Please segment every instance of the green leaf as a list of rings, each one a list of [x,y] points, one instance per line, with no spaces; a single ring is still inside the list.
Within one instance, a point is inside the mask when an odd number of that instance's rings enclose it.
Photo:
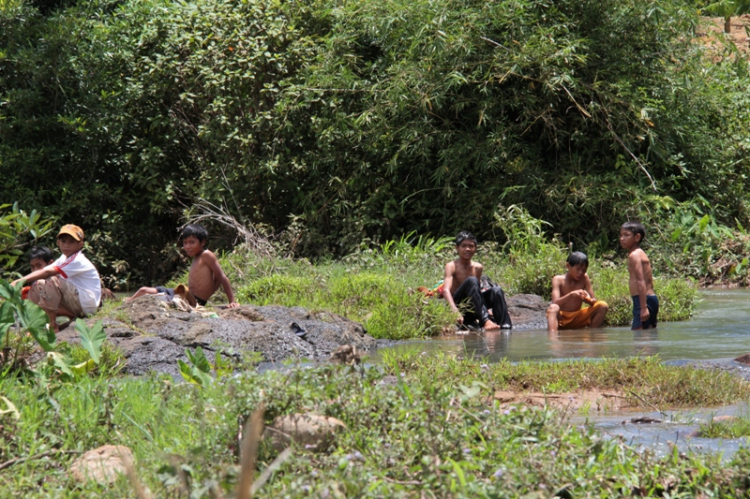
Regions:
[[[198,385],[202,385],[202,379],[196,379],[193,375],[193,370],[188,364],[181,360],[178,360],[178,365],[181,376],[188,382],[194,384]]]
[[[699,233],[703,233],[706,228],[707,227],[710,220],[710,216],[708,215],[704,215],[699,222]]]
[[[0,410],[0,416],[7,414],[11,414],[16,420],[20,419],[20,413],[12,402],[4,396],[0,396],[0,400],[3,401],[7,409],[3,410]]]
[[[201,347],[197,347],[193,355],[189,350],[186,350],[187,355],[191,363],[199,370],[204,373],[210,373],[212,367],[205,355]]]
[[[91,372],[96,368],[96,364],[93,358],[88,360],[88,361],[81,363],[77,365],[70,366],[70,369],[79,377],[83,375],[87,374]]]
[[[76,377],[69,364],[66,358],[61,353],[55,352],[47,352],[47,361],[49,365],[52,365],[58,368],[65,374],[66,374],[72,378]]]
[[[105,332],[101,321],[99,321],[91,328],[88,327],[82,319],[77,319],[75,327],[78,331],[81,339],[81,345],[88,351],[91,356],[91,359],[97,364],[100,362],[102,347],[107,338],[106,332]]]

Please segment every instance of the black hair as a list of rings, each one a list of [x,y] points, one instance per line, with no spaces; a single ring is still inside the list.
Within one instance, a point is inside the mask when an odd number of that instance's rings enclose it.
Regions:
[[[47,263],[54,262],[55,258],[54,254],[51,249],[45,246],[33,246],[27,254],[28,260],[30,262],[35,259],[40,259]]]
[[[639,243],[643,242],[646,236],[646,230],[644,225],[639,222],[629,221],[623,224],[622,224],[621,228],[630,232],[634,235],[640,234],[641,236]]]
[[[201,242],[206,241],[208,237],[208,233],[205,227],[201,225],[197,224],[189,224],[184,227],[182,233],[182,238],[184,239],[188,237],[193,236]]]
[[[588,268],[589,264],[588,258],[586,254],[582,252],[577,251],[570,253],[567,259],[567,263],[573,267],[577,265],[581,264]]]
[[[457,234],[457,235],[455,239],[455,245],[458,246],[464,241],[466,240],[473,241],[476,246],[477,244],[477,238],[471,232],[467,231],[462,231]]]

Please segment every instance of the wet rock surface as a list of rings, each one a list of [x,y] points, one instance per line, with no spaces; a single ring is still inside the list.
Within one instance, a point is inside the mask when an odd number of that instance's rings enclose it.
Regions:
[[[128,361],[124,373],[138,375],[152,371],[163,372],[178,376],[177,360],[187,361],[186,348],[202,347],[210,359],[218,350],[223,356],[238,359],[251,352],[256,352],[260,360],[271,362],[292,358],[311,358],[328,357],[343,344],[351,345],[361,352],[376,349],[376,340],[367,334],[361,324],[329,312],[311,312],[300,307],[262,306],[243,305],[239,308],[212,310],[215,314],[209,318],[197,313],[188,313],[169,308],[167,303],[152,295],[145,295],[115,309],[102,321],[109,341],[120,349]],[[73,327],[57,336],[61,341],[78,342],[78,335]],[[303,339],[296,333],[291,323],[296,323],[307,332]]]
[[[546,310],[550,303],[540,296],[532,294],[519,294],[506,298],[510,316],[513,323],[513,329],[534,329],[547,327],[546,316]]]

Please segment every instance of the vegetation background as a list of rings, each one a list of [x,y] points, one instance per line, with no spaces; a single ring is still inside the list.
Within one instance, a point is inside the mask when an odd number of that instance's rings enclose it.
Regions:
[[[747,275],[748,175],[750,168],[750,80],[747,61],[730,42],[717,51],[696,40],[701,3],[685,0],[493,0],[332,1],[210,0],[200,1],[143,0],[45,1],[3,0],[0,4],[0,176],[3,180],[3,200],[86,229],[88,250],[111,286],[158,282],[179,268],[178,226],[208,201],[241,223],[273,238],[285,254],[318,258],[342,255],[414,232],[439,236],[469,228],[483,239],[505,244],[510,235],[493,222],[509,206],[522,205],[530,217],[548,222],[543,231],[596,256],[614,252],[619,224],[637,217],[647,224],[663,270],[708,279]],[[213,247],[231,248],[235,234],[215,224]]]

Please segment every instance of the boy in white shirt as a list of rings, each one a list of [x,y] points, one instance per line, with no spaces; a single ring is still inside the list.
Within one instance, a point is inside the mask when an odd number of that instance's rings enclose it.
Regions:
[[[56,332],[60,332],[56,320],[58,315],[74,318],[93,314],[98,308],[101,298],[101,281],[97,270],[81,251],[84,239],[84,232],[80,227],[70,224],[62,227],[57,237],[57,243],[62,255],[50,265],[35,271],[14,282],[23,281],[27,284],[38,283],[29,290],[28,298],[45,310],[50,320],[50,327]]]

